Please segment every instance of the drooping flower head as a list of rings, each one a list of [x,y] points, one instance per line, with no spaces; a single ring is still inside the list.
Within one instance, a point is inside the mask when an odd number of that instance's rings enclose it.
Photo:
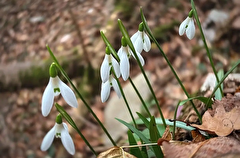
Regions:
[[[106,82],[108,80],[110,73],[111,68],[113,68],[113,69],[115,73],[118,78],[120,77],[120,71],[119,64],[113,56],[112,56],[108,46],[106,48],[106,53],[100,69],[100,74],[102,81],[102,82]]]
[[[121,39],[122,44],[121,48],[118,51],[118,55],[120,59],[120,71],[122,75],[123,80],[126,81],[128,79],[130,71],[130,66],[129,59],[131,56],[131,55],[136,59],[133,53],[128,46],[126,41],[124,37],[122,37],[122,41]],[[139,59],[142,66],[145,64],[144,60],[140,53],[139,54],[136,50],[136,53]]]
[[[141,53],[143,49],[145,51],[147,52],[149,51],[151,47],[151,43],[149,38],[146,33],[145,34],[143,22],[142,21],[139,25],[139,27],[138,31],[134,34],[133,35],[131,38],[131,40],[134,46],[136,51],[140,53]]]
[[[190,40],[194,37],[195,33],[195,27],[193,17],[193,11],[192,9],[189,13],[188,17],[180,24],[179,31],[179,35],[182,36],[186,31],[186,35]]]
[[[62,95],[64,99],[67,103],[68,104],[73,107],[77,107],[78,105],[76,97],[74,93],[65,83],[61,81],[57,75],[58,73],[57,66],[54,64],[56,63],[52,63],[49,69],[50,79],[48,84],[43,94],[42,101],[42,105],[41,107],[42,111],[42,115],[46,117],[49,113],[53,105],[54,99],[54,97],[59,95],[60,94]]]
[[[75,153],[75,149],[73,141],[70,135],[69,134],[67,124],[62,122],[62,118],[60,114],[56,117],[56,122],[52,129],[47,133],[43,139],[42,143],[40,148],[41,148],[42,151],[46,151],[51,145],[54,139],[54,137],[59,138],[61,138],[62,143],[66,150],[72,155],[76,154]]]
[[[104,102],[109,98],[111,87],[113,87],[113,88],[117,94],[120,99],[121,95],[122,97],[120,89],[116,80],[112,75],[110,75],[108,80],[104,83],[105,82],[102,82],[101,91],[101,101]]]

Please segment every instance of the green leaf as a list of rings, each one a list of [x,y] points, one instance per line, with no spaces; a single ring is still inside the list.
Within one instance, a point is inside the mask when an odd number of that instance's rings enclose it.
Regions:
[[[144,116],[137,112],[137,114],[139,117],[143,122],[148,129],[149,129],[150,125],[149,119],[148,121]]]
[[[195,130],[195,128],[190,126],[185,123],[180,121],[176,121],[176,127],[182,128],[189,131]],[[161,125],[163,125],[162,119],[160,118],[155,118],[155,120],[158,126]],[[169,120],[170,119],[165,119],[166,124],[170,126],[174,126],[174,122]],[[136,123],[139,124],[144,124],[142,120],[140,119],[136,119]],[[150,121],[150,118],[148,118],[146,119]]]
[[[156,125],[155,119],[153,115],[150,120],[150,125],[149,130],[150,134],[150,138],[153,143],[156,143],[157,142],[159,138],[161,138],[157,128]],[[157,158],[163,158],[163,154],[161,149],[160,146],[157,145],[152,147]]]
[[[138,158],[143,158],[141,150],[140,151],[139,147],[131,147],[130,149],[130,153]],[[137,143],[131,131],[129,129],[128,132],[128,137],[129,145],[137,145]]]
[[[207,102],[209,105],[208,100],[209,98],[201,96],[195,96],[197,97],[192,97],[182,101],[179,103],[179,106],[181,106],[187,102],[191,100],[196,99],[200,100],[202,102],[207,105]],[[210,103],[212,106],[213,101],[211,101]]]
[[[220,89],[218,88],[216,92],[215,93],[215,99],[220,100],[222,99],[222,94]],[[218,74],[217,74],[220,81],[224,76],[224,72],[222,68],[221,70],[219,70]],[[221,89],[223,89],[223,84],[221,84]],[[217,79],[216,81],[216,86],[217,84]]]
[[[117,121],[118,119],[118,121],[126,126],[132,131],[139,136],[140,140],[141,139],[146,143],[150,143],[150,142],[140,131],[130,124],[120,119],[116,118]]]

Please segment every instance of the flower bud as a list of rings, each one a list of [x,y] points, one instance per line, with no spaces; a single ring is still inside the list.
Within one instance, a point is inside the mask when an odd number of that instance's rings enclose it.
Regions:
[[[49,72],[50,77],[54,77],[53,78],[57,76],[58,74],[58,70],[56,64],[54,62],[50,65]]]

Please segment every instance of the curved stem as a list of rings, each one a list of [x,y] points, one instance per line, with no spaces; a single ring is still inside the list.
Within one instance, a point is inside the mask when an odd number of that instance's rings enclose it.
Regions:
[[[110,141],[111,141],[114,146],[116,146],[116,144],[111,136],[107,130],[99,119],[93,111],[86,101],[75,86],[74,85],[71,80],[61,66],[52,52],[49,46],[48,45],[46,46],[51,56],[58,67],[62,74],[70,84],[78,96],[83,102],[86,106],[89,111],[90,111],[93,116],[97,121],[105,133],[108,137]]]
[[[146,20],[143,14],[142,7],[141,9],[141,17],[145,28],[151,38],[157,46],[160,51],[160,52],[166,61],[167,63],[174,75],[184,92],[188,99],[189,97],[190,99],[190,96],[186,90],[184,86],[178,76],[176,72],[172,66],[170,62],[165,54],[161,48],[159,44],[153,35],[150,29],[147,24]],[[202,122],[202,118],[200,114],[197,109],[192,100],[190,100],[190,102],[200,121],[200,123]]]
[[[201,34],[202,40],[204,44],[205,50],[206,48],[207,55],[209,59],[210,63],[216,78],[216,79],[219,84],[219,78],[217,74],[217,72],[214,65],[213,61],[212,56],[208,47],[204,34],[202,29],[201,24],[199,20],[196,8],[193,0],[191,0],[191,3],[193,11],[194,16],[196,20],[196,22],[199,28]],[[219,88],[222,96],[223,96],[223,91],[221,85]]]

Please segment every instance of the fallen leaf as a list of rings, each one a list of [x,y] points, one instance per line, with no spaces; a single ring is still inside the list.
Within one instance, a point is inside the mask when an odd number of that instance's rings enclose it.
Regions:
[[[162,143],[163,151],[165,155],[165,158],[192,158],[190,157],[199,158],[204,158],[221,157],[222,155],[240,152],[240,142],[234,138],[232,137],[215,137],[217,138],[212,138],[199,143],[192,143],[174,142],[168,143],[170,142],[164,141]]]
[[[162,139],[168,140],[168,141],[172,140],[172,133],[170,132],[170,128],[171,127],[167,126],[165,132],[163,134]]]
[[[136,158],[136,157],[126,152],[120,147],[114,146],[116,147],[113,147],[109,149],[108,150],[103,152],[99,154],[97,158]]]
[[[205,140],[206,140],[204,136],[198,131],[197,130],[193,130],[192,129],[191,134],[193,138],[192,142],[196,143],[201,142]]]
[[[234,130],[239,130],[240,128],[240,116],[239,118],[240,112],[240,108],[237,101],[236,105],[235,106],[236,99],[240,99],[239,98],[238,94],[236,97],[236,95],[234,96],[228,96],[224,98],[220,101],[215,101],[215,103],[213,105],[213,109],[215,109],[215,111],[213,110],[209,110],[204,113],[202,120],[202,125],[192,124],[190,125],[197,128],[208,132],[211,134],[215,134],[219,136],[226,136],[230,134]],[[228,113],[228,110],[226,111],[225,109],[229,109],[230,105],[231,107],[231,109]],[[211,112],[214,111],[213,116],[209,113],[213,113]]]

